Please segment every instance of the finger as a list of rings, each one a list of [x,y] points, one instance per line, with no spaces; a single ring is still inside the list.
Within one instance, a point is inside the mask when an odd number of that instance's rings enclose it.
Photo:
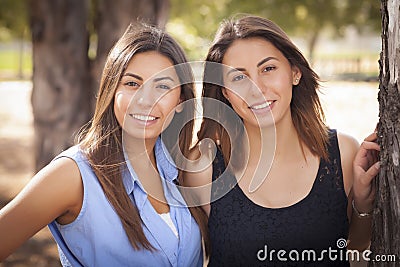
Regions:
[[[360,146],[359,150],[357,152],[355,159],[355,161],[359,161],[367,157],[368,153],[374,151],[379,151],[380,149],[379,145],[373,142],[363,141]]]
[[[370,183],[375,176],[379,173],[380,168],[380,164],[381,163],[377,162],[369,168],[366,172],[365,174],[366,178],[366,182]]]
[[[377,132],[375,132],[371,134],[364,139],[364,141],[366,141],[373,142],[377,140]]]
[[[373,157],[375,160],[376,162],[379,158],[379,151],[371,151],[371,153],[373,156]]]
[[[379,159],[379,151],[375,150],[368,150],[367,153],[367,157],[369,164],[370,165],[371,165],[378,161]]]
[[[367,141],[363,141],[361,144],[360,148],[362,149],[369,150],[373,150],[380,151],[380,147],[379,144],[375,143],[376,142]]]
[[[370,166],[374,164],[376,161],[377,163],[377,161],[373,155],[372,153],[368,153],[369,152],[371,151],[368,151],[367,153],[367,158],[368,166]]]

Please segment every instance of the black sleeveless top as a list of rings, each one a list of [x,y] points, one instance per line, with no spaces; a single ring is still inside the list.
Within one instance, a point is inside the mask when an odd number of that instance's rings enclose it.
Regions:
[[[249,200],[238,185],[234,176],[230,175],[228,180],[218,183],[218,178],[225,170],[222,154],[219,149],[213,164],[213,181],[217,178],[212,188],[212,194],[217,194],[227,186],[232,189],[221,198],[211,203],[211,210],[208,224],[210,232],[212,251],[209,266],[342,266],[350,266],[346,259],[346,245],[349,225],[347,215],[347,197],[344,189],[340,155],[336,131],[330,129],[329,138],[329,162],[321,159],[317,175],[310,192],[305,198],[290,206],[282,208],[267,208],[258,205]]]

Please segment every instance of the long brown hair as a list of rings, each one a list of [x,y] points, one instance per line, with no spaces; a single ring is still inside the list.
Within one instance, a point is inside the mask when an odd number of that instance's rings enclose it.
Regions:
[[[131,24],[109,53],[102,75],[94,115],[89,126],[80,133],[77,139],[80,147],[87,157],[107,198],[120,218],[129,240],[134,249],[140,249],[155,250],[145,236],[142,227],[142,222],[137,207],[133,204],[125,190],[122,178],[122,174],[126,167],[123,151],[122,136],[122,129],[117,120],[114,111],[114,96],[119,82],[131,58],[136,54],[148,51],[156,51],[172,60],[181,81],[181,100],[185,101],[194,98],[194,91],[191,77],[192,73],[190,67],[186,64],[187,60],[182,49],[170,35],[154,27],[143,24]],[[179,134],[179,142],[175,140],[169,140],[176,143],[171,146],[181,150],[183,155],[187,157],[192,138],[194,111],[186,109],[182,112],[175,114],[173,121],[177,120],[188,121]],[[190,207],[190,211],[199,226],[206,245],[208,246],[207,218],[200,207]],[[179,171],[178,182],[182,182],[182,171]]]
[[[327,147],[328,141],[328,128],[325,123],[325,117],[317,92],[319,85],[319,77],[311,68],[299,49],[295,46],[283,30],[270,20],[256,16],[250,15],[246,15],[236,19],[230,19],[222,22],[206,57],[206,65],[204,73],[204,81],[217,81],[213,83],[204,82],[202,96],[216,99],[231,107],[230,102],[226,99],[222,93],[222,67],[217,66],[221,64],[207,64],[207,62],[217,63],[221,63],[227,50],[235,40],[256,37],[262,38],[275,46],[288,60],[292,67],[298,67],[302,74],[301,80],[298,85],[294,86],[292,90],[293,94],[290,106],[293,123],[298,135],[300,139],[311,151],[315,155],[328,159]],[[226,131],[216,120],[204,119],[198,135],[198,140],[200,141],[205,138],[210,138],[216,141],[220,141],[221,149],[224,156],[225,163],[229,162],[231,149],[230,142]],[[237,125],[237,132],[242,132],[241,126]],[[221,122],[224,118],[224,114],[219,114]],[[210,109],[205,102],[204,110]]]

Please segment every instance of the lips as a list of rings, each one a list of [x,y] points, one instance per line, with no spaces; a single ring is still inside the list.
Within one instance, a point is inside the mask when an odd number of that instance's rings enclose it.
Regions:
[[[266,109],[266,108],[271,109],[272,106],[275,101],[276,100],[271,100],[261,103],[259,103],[249,106],[249,108],[255,111],[259,110]]]
[[[131,117],[137,120],[144,122],[150,122],[154,121],[159,118],[154,116],[149,115],[135,114],[129,114]]]
[[[152,115],[134,114],[130,114],[128,115],[135,120],[138,125],[147,126],[149,126],[155,124],[159,118],[160,117],[150,116]]]

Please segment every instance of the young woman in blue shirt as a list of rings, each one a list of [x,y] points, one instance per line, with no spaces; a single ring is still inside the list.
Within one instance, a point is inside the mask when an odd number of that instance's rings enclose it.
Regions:
[[[0,211],[0,261],[4,259],[47,224],[58,244],[62,265],[68,266],[203,266],[202,234],[206,237],[204,212],[194,207],[188,208],[176,185],[181,182],[181,174],[171,159],[171,153],[179,149],[185,156],[192,138],[194,110],[180,104],[194,97],[191,71],[182,49],[167,33],[147,25],[131,25],[109,53],[103,72],[94,115],[89,125],[80,135],[76,145],[61,153],[49,164],[36,174],[24,189]],[[170,123],[178,120],[190,122],[183,127],[179,137],[167,139],[169,152],[159,134],[165,131]]]

